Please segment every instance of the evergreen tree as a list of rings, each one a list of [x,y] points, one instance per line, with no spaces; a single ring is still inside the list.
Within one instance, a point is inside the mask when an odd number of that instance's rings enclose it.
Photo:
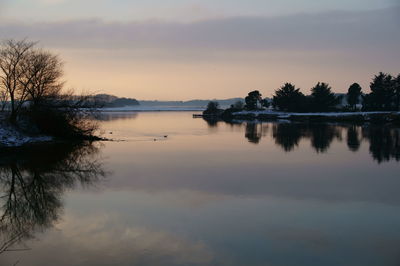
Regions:
[[[356,109],[356,105],[359,104],[360,100],[360,96],[362,95],[362,90],[361,86],[357,83],[354,83],[349,87],[347,95],[347,101],[350,107],[354,110]]]
[[[312,111],[318,112],[319,111],[324,112],[329,111],[333,109],[339,104],[340,100],[340,98],[335,96],[331,91],[331,87],[326,83],[321,82],[323,83],[318,82],[316,86],[311,89],[311,105]]]
[[[395,108],[398,112],[400,109],[400,73],[394,80],[394,84],[395,104]]]
[[[281,88],[275,91],[275,95],[273,98],[273,106],[278,109],[284,111],[292,112],[301,111],[304,106],[305,98],[304,94],[300,92],[300,90],[295,88],[295,86],[290,83],[285,83]]]
[[[367,95],[364,99],[365,104],[364,108],[368,110],[393,110],[395,92],[394,85],[395,83],[393,78],[391,75],[381,72],[377,75],[376,75],[370,85],[371,93]]]

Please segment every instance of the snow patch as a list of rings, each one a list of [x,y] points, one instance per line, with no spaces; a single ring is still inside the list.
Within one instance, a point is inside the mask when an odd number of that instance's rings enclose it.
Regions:
[[[10,126],[6,125],[0,123],[0,147],[17,147],[32,143],[45,142],[52,141],[53,139],[52,137],[48,136],[30,136],[25,134]]]
[[[235,115],[249,115],[257,117],[257,116],[262,115],[274,115],[278,117],[279,118],[289,118],[295,116],[317,116],[334,117],[338,117],[353,116],[360,115],[364,116],[378,114],[389,114],[391,113],[400,114],[400,112],[377,112],[379,111],[373,112],[330,112],[308,113],[295,113],[283,112],[279,112],[268,110],[263,110],[259,111],[246,111],[236,112],[232,114]]]

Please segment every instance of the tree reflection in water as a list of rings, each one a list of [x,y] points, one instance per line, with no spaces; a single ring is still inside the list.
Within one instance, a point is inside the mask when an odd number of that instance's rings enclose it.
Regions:
[[[275,141],[276,144],[282,147],[284,151],[289,152],[299,145],[299,143],[302,137],[304,137],[307,131],[305,126],[302,127],[296,124],[290,123],[283,123],[281,124],[273,124],[273,137]]]
[[[34,233],[51,227],[59,218],[63,208],[62,197],[66,189],[72,188],[79,184],[88,187],[106,176],[98,156],[98,147],[88,143],[79,144],[66,144],[32,147],[16,150],[1,151],[0,156],[0,190],[1,194],[0,201],[1,212],[0,223],[0,254],[6,251],[15,250],[15,244],[21,244],[25,240],[33,237]]]
[[[359,130],[360,127],[355,125],[350,125],[347,130],[347,145],[350,151],[357,152],[359,149],[361,145]]]
[[[400,126],[392,125],[373,125],[365,124],[361,125],[353,124],[339,124],[317,123],[266,123],[244,122],[227,124],[241,125],[245,132],[245,137],[250,143],[259,144],[262,138],[267,136],[269,126],[272,128],[271,135],[274,140],[276,145],[280,147],[286,152],[290,152],[300,145],[301,141],[305,140],[309,140],[314,150],[318,153],[326,153],[334,140],[343,142],[342,133],[345,132],[347,146],[350,151],[357,152],[360,148],[363,140],[369,142],[369,148],[372,158],[379,163],[391,161],[391,160],[400,161]],[[219,123],[227,123],[219,121],[219,122],[214,121],[211,126],[216,129]]]
[[[257,144],[260,142],[261,138],[266,136],[268,132],[269,128],[269,126],[268,124],[258,123],[246,123],[246,127],[245,136],[251,144],[252,143]]]
[[[392,160],[400,161],[400,127],[376,126],[370,126],[362,129],[363,138],[368,139],[370,143],[370,147],[369,149],[374,159],[380,163]]]
[[[311,144],[314,149],[319,153],[322,153],[327,152],[330,146],[334,139],[338,139],[341,140],[341,132],[339,127],[331,125],[325,124],[316,124],[314,125],[310,125],[308,133],[311,139]]]

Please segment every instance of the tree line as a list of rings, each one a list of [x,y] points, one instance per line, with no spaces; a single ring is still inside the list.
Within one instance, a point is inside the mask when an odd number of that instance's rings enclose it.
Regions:
[[[19,126],[28,124],[30,129],[34,128],[41,133],[57,136],[69,137],[88,136],[92,134],[97,127],[89,118],[89,113],[96,105],[90,95],[84,95],[76,96],[73,90],[64,90],[63,71],[63,63],[59,56],[48,51],[38,48],[36,43],[23,40],[19,41],[13,40],[7,40],[0,44],[0,110],[4,112],[12,125]]]
[[[283,86],[276,90],[271,100],[267,98],[262,98],[261,94],[258,90],[252,91],[245,97],[245,102],[238,102],[232,105],[227,111],[232,112],[244,110],[258,110],[272,107],[275,111],[292,112],[321,112],[344,111],[400,111],[400,73],[397,77],[386,73],[381,72],[375,76],[370,84],[370,93],[363,93],[361,86],[357,83],[352,84],[349,88],[346,95],[336,95],[328,83],[318,82],[315,86],[311,88],[309,96],[304,94],[293,83],[285,83]],[[218,103],[214,102],[210,102],[208,107],[206,113],[212,113],[221,112]],[[341,105],[344,96],[348,102],[346,106]]]

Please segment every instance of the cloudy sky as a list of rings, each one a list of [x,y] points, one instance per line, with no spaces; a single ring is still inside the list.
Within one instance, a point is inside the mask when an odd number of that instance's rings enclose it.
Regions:
[[[65,62],[67,86],[85,90],[102,92],[141,99],[180,100],[199,98],[225,98],[243,96],[250,90],[258,89],[266,96],[271,96],[275,89],[285,82],[293,82],[306,93],[318,81],[329,82],[335,91],[344,93],[352,82],[358,82],[367,90],[371,77],[380,70],[396,74],[400,73],[400,0],[223,0],[66,0],[0,0],[0,39],[23,38],[40,41],[39,45],[58,53]]]

